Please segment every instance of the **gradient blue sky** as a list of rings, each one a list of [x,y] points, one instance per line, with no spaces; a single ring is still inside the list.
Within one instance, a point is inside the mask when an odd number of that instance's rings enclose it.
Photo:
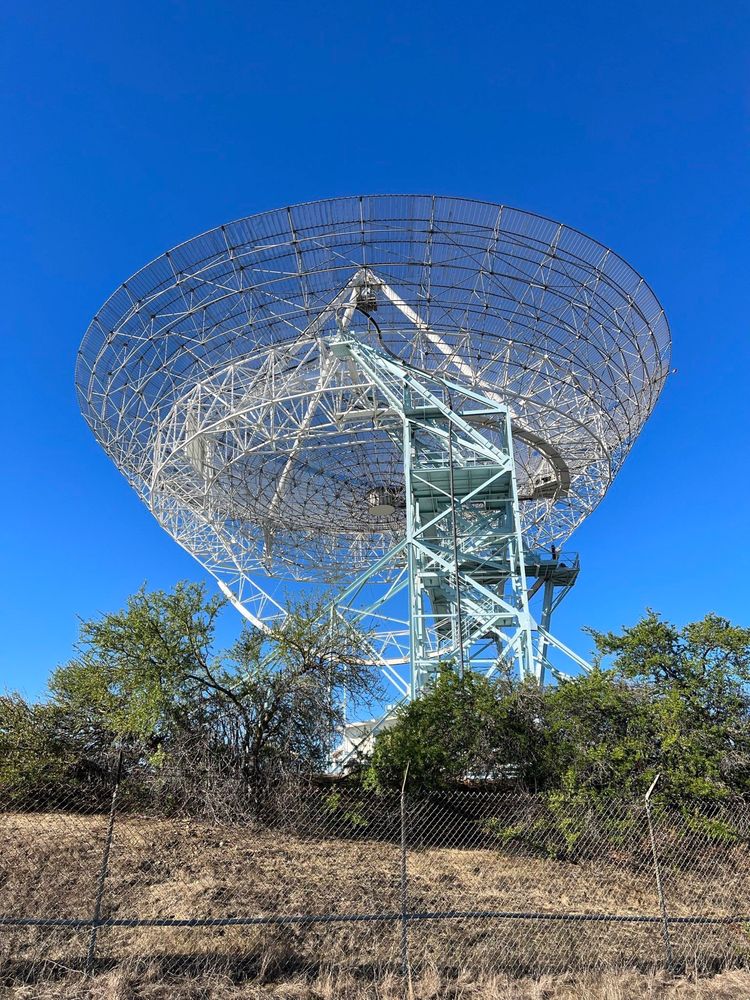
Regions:
[[[613,627],[634,621],[648,604],[681,623],[715,610],[747,624],[750,355],[748,321],[750,11],[746,4],[685,2],[484,4],[424,3],[46,3],[4,5],[0,37],[2,55],[1,122],[2,385],[0,685],[38,694],[49,670],[69,656],[78,618],[118,607],[142,581],[167,588],[180,578],[204,578],[198,566],[160,530],[95,443],[77,410],[72,381],[76,348],[92,314],[120,281],[163,250],[220,222],[280,205],[343,193],[425,191],[504,202],[556,218],[610,245],[646,276],[667,310],[673,333],[676,374],[606,500],[572,540],[584,563],[579,583],[558,614],[556,632],[583,652],[589,647],[580,626]]]

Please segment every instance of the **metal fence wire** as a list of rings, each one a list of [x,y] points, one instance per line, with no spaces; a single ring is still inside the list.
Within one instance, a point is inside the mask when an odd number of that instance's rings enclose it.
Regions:
[[[353,976],[407,982],[430,967],[445,975],[501,971],[512,975],[624,968],[714,969],[747,963],[750,950],[749,880],[750,806],[737,802],[667,809],[657,801],[576,803],[561,796],[537,796],[475,788],[421,795],[382,795],[340,783],[281,788],[261,806],[232,777],[207,771],[178,774],[138,767],[121,769],[120,761],[90,795],[79,790],[31,795],[20,788],[0,787],[0,965],[3,983],[40,982],[67,969],[91,973],[103,968],[148,966],[182,970],[220,968],[248,981],[274,975],[318,976],[325,969],[345,970]]]

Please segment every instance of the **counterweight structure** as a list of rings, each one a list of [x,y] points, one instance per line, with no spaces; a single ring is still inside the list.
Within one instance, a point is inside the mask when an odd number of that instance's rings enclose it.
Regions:
[[[543,680],[559,656],[583,666],[550,632],[550,615],[578,575],[578,558],[560,551],[573,530],[598,505],[656,402],[669,369],[669,331],[662,309],[645,281],[612,251],[564,225],[503,206],[432,196],[394,196],[335,199],[282,209],[230,223],[169,251],[124,283],[95,316],[80,349],[75,379],[82,411],[99,441],[167,531],[202,563],[245,616],[260,627],[284,611],[279,589],[288,581],[334,588],[336,610],[372,633],[371,653],[401,698],[415,696],[442,661],[460,669],[507,669]]]

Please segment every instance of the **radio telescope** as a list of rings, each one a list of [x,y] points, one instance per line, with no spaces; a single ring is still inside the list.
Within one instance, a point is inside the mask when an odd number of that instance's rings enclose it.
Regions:
[[[442,661],[488,672],[511,668],[542,682],[561,655],[588,666],[550,632],[550,615],[576,580],[579,559],[561,549],[573,531],[600,502],[657,401],[669,369],[670,334],[663,310],[646,282],[614,252],[563,224],[508,207],[454,198],[400,195],[339,198],[280,209],[221,226],[166,252],[121,285],[96,314],[81,344],[75,376],[81,409],[96,437],[162,526],[210,572],[241,613],[261,628],[284,611],[278,589],[292,581],[335,588],[334,612],[362,626],[372,657],[403,699],[417,695]]]

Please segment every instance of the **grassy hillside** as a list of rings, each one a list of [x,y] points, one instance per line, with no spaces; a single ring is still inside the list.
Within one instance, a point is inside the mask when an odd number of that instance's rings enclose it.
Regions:
[[[102,917],[203,919],[268,915],[325,915],[374,914],[380,920],[279,926],[103,928],[98,932],[98,976],[84,983],[81,974],[89,938],[88,929],[0,928],[0,950],[6,995],[15,998],[78,997],[82,998],[189,997],[367,998],[386,1000],[400,996],[401,925],[400,860],[399,844],[354,833],[349,837],[304,836],[252,827],[128,815],[118,817],[103,900]],[[683,971],[707,973],[735,966],[698,984],[653,973],[665,961],[660,923],[546,921],[531,917],[410,920],[408,941],[414,997],[625,998],[750,997],[750,978],[742,969],[750,940],[745,926],[673,926],[673,951]],[[498,848],[434,846],[408,852],[408,911],[417,914],[445,911],[524,911],[540,913],[659,914],[651,859],[610,850],[577,862],[539,856],[522,846],[507,843]],[[89,917],[92,913],[107,818],[59,813],[5,813],[0,823],[0,912],[20,916]],[[749,865],[744,848],[735,847],[699,866],[666,865],[664,874],[671,916],[705,913],[729,915],[747,910]]]

